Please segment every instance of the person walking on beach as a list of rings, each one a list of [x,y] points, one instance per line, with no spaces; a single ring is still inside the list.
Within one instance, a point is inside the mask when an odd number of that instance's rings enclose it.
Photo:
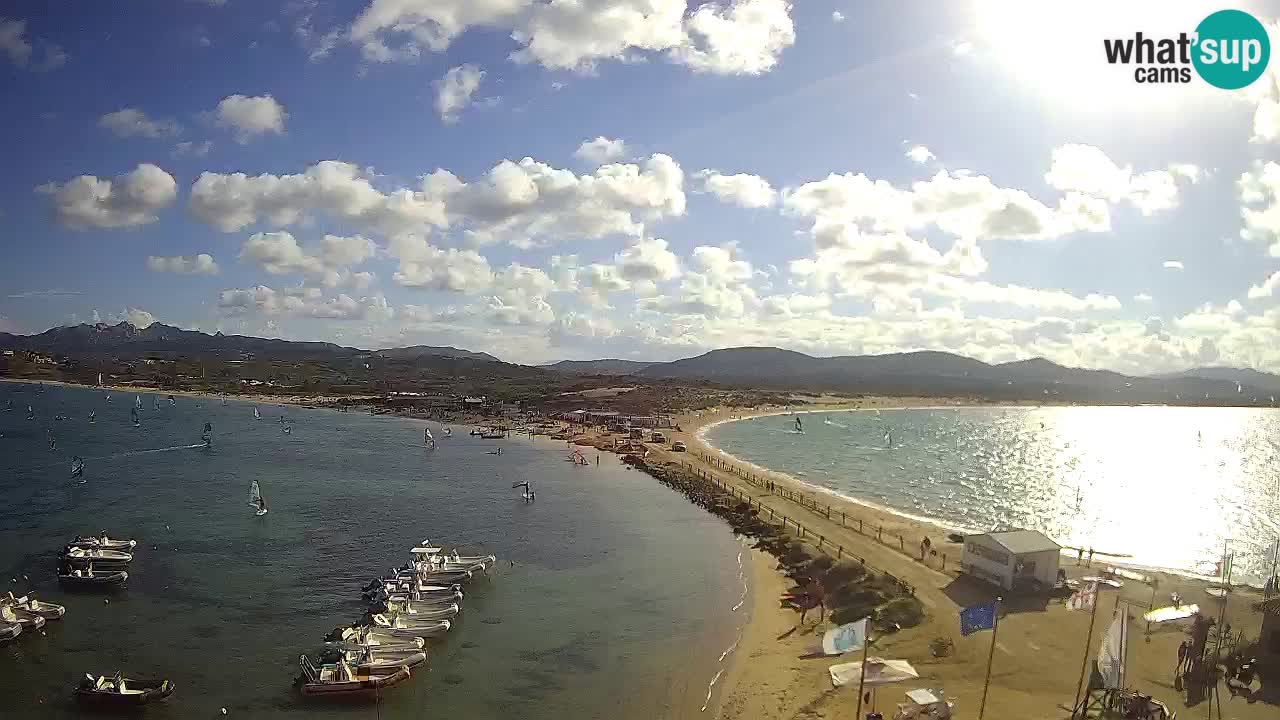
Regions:
[[[1092,561],[1094,554],[1094,550],[1090,547],[1087,554],[1088,556],[1087,558],[1086,567],[1091,567]]]
[[[1081,565],[1083,560],[1084,549],[1085,548],[1081,547],[1077,549],[1078,553],[1077,560],[1077,566]]]
[[[1187,661],[1189,647],[1189,643],[1185,640],[1179,645],[1178,652],[1178,663],[1175,672],[1176,675],[1181,674],[1183,668]]]

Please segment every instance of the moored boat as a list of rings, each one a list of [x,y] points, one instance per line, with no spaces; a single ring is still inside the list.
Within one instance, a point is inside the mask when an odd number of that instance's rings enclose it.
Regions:
[[[106,588],[119,587],[125,585],[128,579],[128,573],[124,570],[100,572],[95,572],[91,563],[87,569],[72,569],[68,572],[59,572],[59,579],[65,586],[81,588]]]
[[[105,532],[98,536],[77,536],[68,546],[92,549],[103,549],[131,551],[136,545],[136,541],[131,539],[127,540],[111,539]]]
[[[383,689],[402,682],[410,677],[410,669],[402,666],[393,673],[386,675],[375,675],[365,672],[358,672],[344,661],[316,666],[305,655],[300,657],[300,663],[304,676],[302,687],[302,695],[310,697],[372,697]]]
[[[22,633],[22,626],[17,623],[12,623],[0,622],[0,644],[5,643],[14,639]]]
[[[321,657],[327,662],[345,661],[356,674],[365,674],[373,676],[380,676],[394,674],[402,668],[415,668],[426,662],[426,654],[421,650],[411,653],[387,652],[365,648],[332,648],[328,655]]]
[[[15,597],[13,593],[9,592],[6,598],[0,598],[0,605],[8,605],[43,617],[47,620],[54,620],[62,618],[65,614],[65,607],[57,604],[40,601],[36,599],[34,593],[29,593],[21,597]]]
[[[114,564],[120,565],[127,564],[132,561],[133,557],[131,553],[125,551],[100,548],[87,548],[72,546],[66,546],[63,556],[64,560],[76,563],[93,563],[101,565]]]
[[[174,692],[174,684],[167,680],[159,681],[123,677],[122,673],[118,672],[111,676],[97,676],[85,674],[75,692],[77,700],[86,705],[109,706],[139,706],[163,700]]]
[[[0,606],[0,623],[16,624],[21,626],[25,630],[29,630],[40,629],[45,625],[46,621],[44,617],[24,610],[18,609],[10,605]]]
[[[407,620],[424,621],[444,620],[452,618],[459,614],[461,608],[455,603],[444,605],[423,605],[410,600],[404,601],[390,601],[386,603],[386,612],[403,615]]]
[[[394,613],[386,614],[378,613],[371,616],[372,624],[378,629],[393,636],[430,638],[445,634],[451,628],[450,620],[424,621],[419,622],[410,619],[406,616]]]

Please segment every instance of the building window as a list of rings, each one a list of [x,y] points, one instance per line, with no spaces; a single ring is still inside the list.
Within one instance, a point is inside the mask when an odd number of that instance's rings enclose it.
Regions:
[[[991,561],[998,564],[1007,566],[1009,561],[1008,554],[974,543],[966,543],[965,547],[966,551],[974,555]]]

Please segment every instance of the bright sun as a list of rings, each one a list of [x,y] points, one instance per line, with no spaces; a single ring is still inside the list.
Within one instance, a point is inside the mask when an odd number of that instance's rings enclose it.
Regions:
[[[1053,102],[1086,111],[1107,112],[1130,109],[1151,110],[1187,101],[1204,86],[1200,83],[1143,86],[1134,81],[1134,66],[1108,65],[1103,48],[1104,38],[1131,38],[1138,31],[1149,37],[1175,37],[1181,32],[1191,33],[1203,18],[1220,7],[1215,1],[1105,2],[1042,3],[1025,0],[975,0],[973,24],[977,51],[985,54],[1019,82]]]

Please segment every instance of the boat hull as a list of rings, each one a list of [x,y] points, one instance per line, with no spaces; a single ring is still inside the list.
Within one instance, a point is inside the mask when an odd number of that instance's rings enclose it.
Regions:
[[[399,684],[410,677],[410,671],[402,666],[398,671],[388,675],[380,676],[365,676],[349,681],[325,683],[304,683],[302,687],[302,695],[311,698],[372,698],[383,689]]]
[[[122,587],[127,583],[129,573],[121,571],[109,573],[99,573],[92,576],[68,574],[59,574],[59,580],[63,585],[70,588],[89,589],[108,589]]]
[[[104,707],[128,707],[145,705],[164,700],[174,693],[175,686],[167,680],[157,684],[151,681],[124,678],[125,687],[143,687],[147,689],[139,693],[121,693],[82,687],[76,690],[76,698],[82,705]]]

